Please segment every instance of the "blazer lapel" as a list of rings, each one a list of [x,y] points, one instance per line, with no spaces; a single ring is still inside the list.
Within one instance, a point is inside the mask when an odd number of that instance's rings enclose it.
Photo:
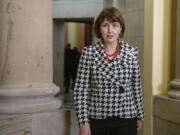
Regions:
[[[110,82],[115,82],[117,80],[118,76],[118,73],[122,68],[123,70],[124,64],[126,62],[125,59],[127,57],[126,52],[126,47],[124,41],[119,40],[120,44],[120,51],[116,58],[115,57],[113,61],[109,63],[107,59],[105,54],[104,53],[104,46],[102,42],[98,42],[96,46],[96,50],[94,54],[94,59],[96,70],[102,77]]]
[[[109,64],[105,54],[104,53],[104,46],[102,42],[98,42],[96,46],[96,50],[94,55],[95,65],[94,65],[96,69],[96,73],[97,71],[99,75],[100,74],[103,78],[108,79],[110,79],[110,75],[109,77],[111,71],[111,67],[110,65],[112,64]]]

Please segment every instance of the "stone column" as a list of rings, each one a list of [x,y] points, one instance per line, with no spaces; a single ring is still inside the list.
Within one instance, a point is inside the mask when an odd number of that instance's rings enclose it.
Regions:
[[[60,101],[53,96],[58,93],[59,89],[53,82],[52,46],[52,0],[0,0],[0,114],[11,114],[28,113],[41,112],[52,111],[59,108],[61,105]]]
[[[176,54],[175,61],[176,59],[175,64],[175,77],[171,82],[172,89],[169,91],[168,95],[173,98],[178,99],[180,100],[180,58],[179,60],[180,56],[180,41],[179,37],[180,33],[180,1],[177,1],[177,6],[178,4],[177,9],[177,26],[176,30],[177,28],[176,37],[176,47],[174,48],[176,48],[175,52]]]

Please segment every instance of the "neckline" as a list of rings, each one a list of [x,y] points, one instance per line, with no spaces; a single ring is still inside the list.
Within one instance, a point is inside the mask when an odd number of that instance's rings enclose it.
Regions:
[[[106,64],[108,66],[113,66],[111,65],[117,63],[117,59],[121,59],[123,54],[122,53],[124,50],[125,45],[124,47],[124,41],[120,39],[118,39],[119,44],[120,42],[121,48],[118,53],[117,57],[114,58],[112,62],[108,62],[108,60],[104,52],[104,45],[102,41],[98,42],[99,46],[98,44],[97,49],[98,50],[101,56],[100,55],[101,59],[103,59],[105,65]]]
[[[117,53],[119,50],[120,46],[119,45],[119,41],[117,40],[115,51],[111,54],[109,54],[107,53],[105,47],[104,49],[104,53],[105,53],[107,57],[112,57],[113,55],[113,57],[118,54]]]
[[[105,50],[105,49],[104,47],[104,52],[105,56],[108,61],[108,63],[112,63],[115,58],[119,55],[120,51],[120,43],[118,39],[117,41],[116,48],[114,52],[111,54],[107,54]]]

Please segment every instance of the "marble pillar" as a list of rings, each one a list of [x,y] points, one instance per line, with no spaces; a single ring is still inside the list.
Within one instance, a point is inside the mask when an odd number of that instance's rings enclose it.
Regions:
[[[0,135],[11,135],[9,134],[17,135],[64,135],[68,134],[68,123],[67,123],[69,116],[67,112],[59,109],[61,106],[61,101],[54,96],[60,92],[59,88],[53,82],[53,63],[52,52],[53,54],[52,45],[52,0],[0,0]]]
[[[179,61],[180,55],[180,41],[179,37],[180,33],[180,1],[178,0],[177,3],[177,26],[176,31],[177,29],[176,34],[176,45],[175,49],[176,47],[175,54],[176,52],[175,63],[175,78],[170,82],[172,83],[170,83],[172,87],[170,91],[168,93],[169,97],[176,98],[174,99],[179,99],[180,101],[180,59]]]
[[[51,0],[33,0],[29,1],[19,0],[1,0],[0,3],[0,46],[0,101],[0,113],[10,114],[17,113],[27,113],[49,111],[59,108],[62,103],[53,96],[58,93],[59,89],[53,82],[52,46],[52,13]]]

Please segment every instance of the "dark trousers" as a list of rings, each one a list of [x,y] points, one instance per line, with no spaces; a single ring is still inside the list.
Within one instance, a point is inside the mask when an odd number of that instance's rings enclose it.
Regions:
[[[111,118],[103,119],[102,120],[96,119],[90,119],[91,135],[137,135],[137,122],[136,118],[124,119],[119,118],[115,117]]]

